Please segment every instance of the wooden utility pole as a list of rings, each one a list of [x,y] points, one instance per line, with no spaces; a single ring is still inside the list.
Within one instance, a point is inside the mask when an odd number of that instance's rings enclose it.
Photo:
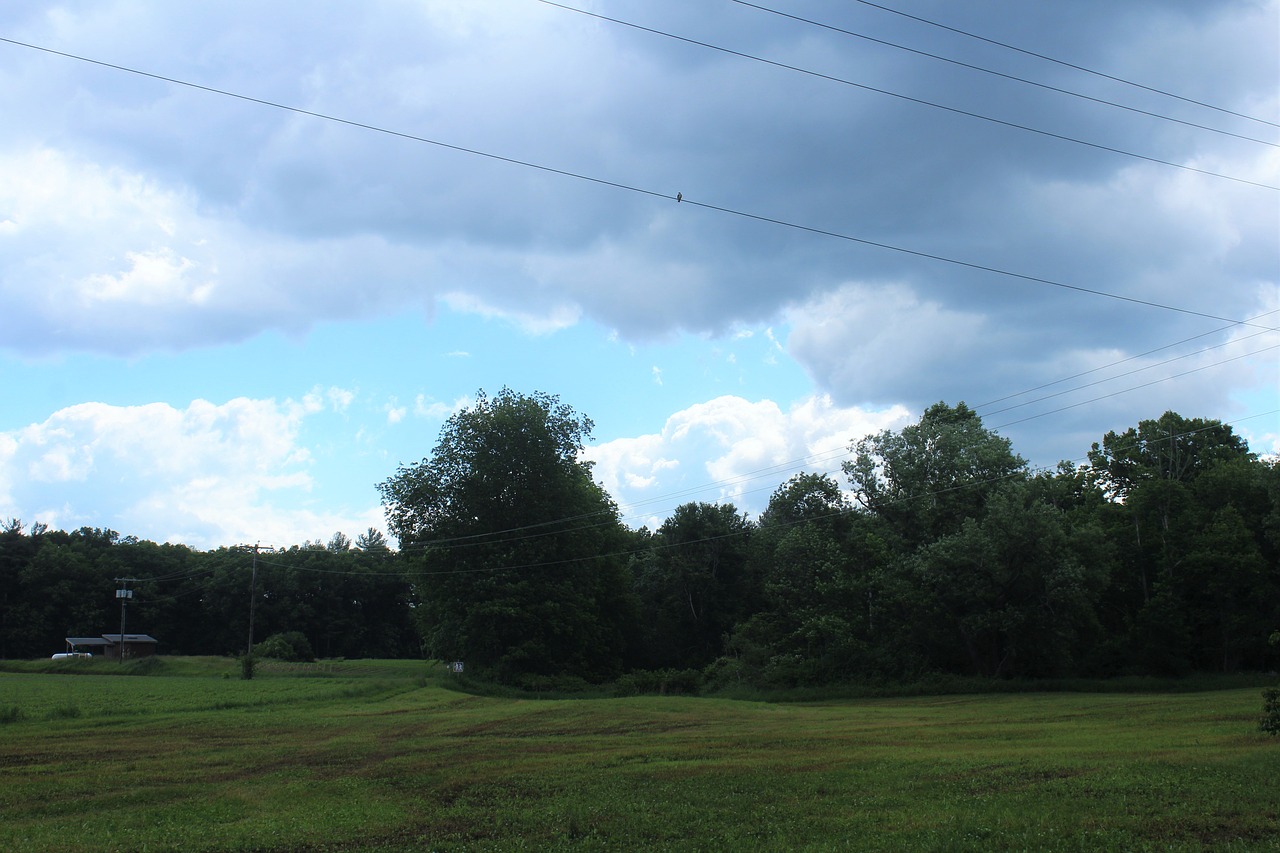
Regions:
[[[122,588],[116,590],[116,597],[120,600],[121,608],[121,613],[118,658],[122,665],[125,660],[125,648],[126,605],[133,595],[133,591],[127,588],[127,584],[139,580],[132,578],[115,578],[117,582],[126,585]]]
[[[248,639],[246,657],[252,657],[254,625],[254,608],[256,596],[256,573],[257,559],[260,545],[256,543],[253,549],[253,555],[249,617]]]

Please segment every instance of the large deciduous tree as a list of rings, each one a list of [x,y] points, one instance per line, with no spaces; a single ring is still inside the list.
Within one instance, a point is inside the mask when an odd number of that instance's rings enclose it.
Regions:
[[[941,402],[929,407],[918,422],[897,432],[887,430],[856,443],[854,459],[842,465],[860,505],[889,524],[910,548],[958,531],[965,520],[980,517],[987,499],[1002,481],[1023,479],[1026,475],[1026,462],[1012,451],[1009,440],[985,428],[978,414],[962,402],[953,407]]]
[[[404,466],[379,486],[390,527],[399,540],[418,594],[416,613],[428,655],[443,659],[459,659],[502,680],[517,681],[526,676],[573,675],[593,680],[615,676],[623,660],[625,631],[632,613],[625,554],[627,537],[612,500],[593,479],[590,466],[578,457],[593,423],[548,393],[525,395],[506,389],[491,398],[481,391],[473,407],[454,414],[445,424],[433,453],[418,463]]]

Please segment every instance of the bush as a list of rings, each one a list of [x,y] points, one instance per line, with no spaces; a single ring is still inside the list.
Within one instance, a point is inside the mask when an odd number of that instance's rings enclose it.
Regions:
[[[272,635],[255,647],[256,653],[262,657],[289,662],[310,662],[315,660],[315,655],[310,644],[305,635],[297,631],[291,631]]]
[[[591,690],[591,685],[579,676],[567,675],[548,676],[533,674],[527,674],[519,677],[516,681],[516,686],[527,692],[563,694],[580,694]]]
[[[1280,688],[1272,687],[1263,690],[1263,711],[1259,726],[1262,731],[1274,735],[1280,735]]]
[[[242,680],[250,680],[254,677],[257,661],[253,655],[247,654],[239,657],[241,667],[241,676]]]
[[[697,695],[701,689],[703,680],[700,672],[692,669],[681,670],[669,669],[660,670],[638,670],[623,675],[615,682],[614,691],[615,696],[629,696],[647,694],[656,694],[660,695],[675,694]]]

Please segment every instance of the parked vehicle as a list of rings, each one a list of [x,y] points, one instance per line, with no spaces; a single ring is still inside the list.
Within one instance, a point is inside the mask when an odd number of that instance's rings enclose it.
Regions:
[[[63,660],[86,659],[90,659],[93,657],[91,653],[85,652],[71,652],[67,653],[56,653],[51,656],[51,660]]]

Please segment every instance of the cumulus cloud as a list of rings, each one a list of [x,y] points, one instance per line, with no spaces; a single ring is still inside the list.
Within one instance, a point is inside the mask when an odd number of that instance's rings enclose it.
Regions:
[[[348,15],[321,15],[302,3],[144,4],[110,0],[91,4],[0,4],[0,27],[18,39],[444,143],[434,145],[0,44],[0,346],[17,361],[90,353],[129,358],[306,334],[322,326],[448,310],[501,319],[543,343],[576,326],[640,348],[694,337],[713,346],[757,330],[779,375],[798,362],[813,386],[751,393],[757,398],[829,400],[815,411],[854,412],[838,445],[939,399],[985,404],[1114,363],[1157,370],[1155,348],[1224,327],[1223,322],[999,274],[1002,270],[1236,320],[1268,311],[1280,286],[1280,214],[1274,191],[1015,130],[522,0],[362,4]],[[735,4],[663,4],[602,0],[601,11],[803,68],[1269,186],[1280,185],[1276,148],[960,69]],[[1280,112],[1273,62],[1278,0],[1057,4],[920,2],[912,11],[1271,120]],[[597,463],[623,496],[700,487],[808,454],[797,409],[722,397],[673,415],[661,432],[599,446]],[[1004,415],[1025,455],[1065,453],[1167,408],[1225,419],[1275,395],[1274,360],[1262,351],[1215,365],[1213,354],[1187,356],[1194,373],[1104,398],[1125,380]],[[1271,128],[982,47],[864,4],[818,5],[809,16],[1136,106],[1267,139]],[[76,420],[66,408],[42,423],[0,434],[0,455],[23,470],[0,485],[7,506],[29,484],[94,484],[124,437],[94,441],[109,415]],[[444,419],[458,404],[414,394],[425,385],[408,383],[367,392],[389,402],[377,420]],[[220,519],[276,489],[304,491],[309,463],[276,461],[242,501],[211,494]],[[701,401],[723,389],[688,392],[676,366],[648,352],[636,386]],[[356,398],[319,389],[293,404],[303,420],[350,413]],[[479,374],[498,362],[479,340],[453,340],[435,347]],[[31,492],[48,517],[89,517],[82,502]],[[1253,346],[1238,328],[1205,341]],[[212,467],[181,482],[223,484]],[[1025,420],[1057,407],[1053,421]]]
[[[784,409],[771,400],[750,401],[736,396],[723,396],[673,414],[658,433],[618,439],[590,446],[582,457],[593,464],[595,475],[620,504],[624,516],[632,526],[658,526],[676,506],[691,501],[732,502],[742,510],[757,514],[764,509],[772,492],[782,481],[801,471],[838,471],[851,443],[871,433],[905,424],[910,419],[907,409],[896,405],[879,410],[836,406],[827,395],[815,395]]]
[[[456,310],[503,317],[538,335],[593,319],[633,339],[658,339],[681,330],[731,334],[740,323],[770,322],[795,304],[847,303],[849,281],[894,282],[941,315],[990,316],[1000,328],[1035,321],[1040,347],[1051,346],[1093,309],[1089,334],[1112,343],[1135,324],[1133,315],[1053,293],[867,246],[674,201],[674,197],[857,237],[1197,308],[1207,283],[1223,287],[1222,311],[1236,309],[1234,281],[1275,274],[1273,193],[1025,133],[534,4],[373,4],[361,9],[360,26],[291,4],[156,11],[117,1],[45,15],[14,6],[0,20],[34,41],[552,169],[548,171],[356,128],[7,47],[10,80],[0,106],[11,119],[0,138],[0,210],[1,292],[25,320],[0,327],[6,345],[25,352],[71,348],[128,352],[244,339],[265,328],[306,329],[320,320],[383,313],[442,300]],[[617,1],[609,11],[846,79],[1152,154],[1167,160],[1275,184],[1275,151],[892,51],[739,6],[692,13]],[[1271,56],[1277,5],[1216,2],[1195,9],[1157,3],[1088,14],[1039,9],[1044,44],[1150,79],[1168,79],[1241,110],[1271,116],[1277,107]],[[885,14],[866,8],[840,13],[855,30],[886,28]],[[976,10],[975,28],[1004,26],[1001,13]],[[937,31],[894,35],[928,48]],[[1011,337],[1001,355],[1016,359],[1029,341]],[[1192,74],[1167,58],[1201,56]],[[640,190],[573,179],[565,171]]]
[[[285,510],[276,508],[282,497],[310,493],[315,483],[313,452],[298,440],[303,421],[318,415],[314,401],[237,399],[219,405],[200,399],[181,409],[159,403],[137,406],[84,403],[55,412],[45,421],[0,434],[0,516],[24,517],[27,522],[40,521],[57,528],[106,527],[144,538],[208,547],[258,540],[292,544],[337,529],[361,529],[382,524],[379,507],[370,507],[347,514],[305,509]]]
[[[905,397],[917,402],[937,394],[939,376],[952,377],[953,364],[972,364],[988,351],[992,333],[984,318],[976,313],[951,310],[937,302],[922,299],[906,285],[872,285],[850,284],[790,309],[787,319],[792,329],[786,345],[791,355],[808,369],[821,387],[832,389],[841,401],[874,403]]]
[[[235,219],[202,210],[200,200],[184,186],[167,186],[138,172],[103,166],[56,149],[40,148],[0,152],[0,211],[5,211],[6,226],[0,230],[0,294],[9,308],[0,317],[0,343],[19,352],[44,353],[69,349],[131,354],[158,348],[181,349],[194,345],[244,340],[265,327],[306,328],[319,317],[360,316],[404,284],[419,263],[379,238],[356,236],[307,245],[289,238],[266,239]],[[349,279],[356,263],[369,265],[363,272],[381,279],[378,291],[352,289]]]

